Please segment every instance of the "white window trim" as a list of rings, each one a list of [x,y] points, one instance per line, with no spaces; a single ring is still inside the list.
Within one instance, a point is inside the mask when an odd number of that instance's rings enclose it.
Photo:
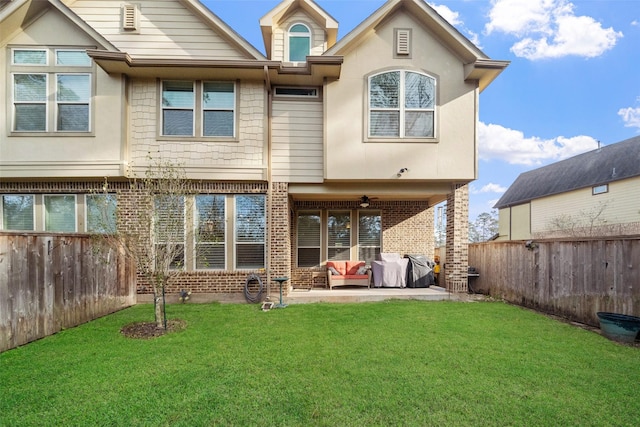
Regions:
[[[160,116],[159,125],[160,136],[168,138],[193,138],[196,133],[196,105],[198,97],[198,85],[196,81],[190,80],[178,80],[168,79],[166,80],[161,80],[160,87]],[[191,108],[183,107],[164,107],[162,99],[162,95],[164,91],[164,82],[176,82],[180,81],[185,82],[191,82],[193,91],[193,100]],[[191,135],[172,135],[164,134],[164,110],[182,111],[186,111],[188,110],[193,112],[192,127]]]
[[[372,74],[367,77],[366,100],[366,119],[365,117],[367,142],[387,142],[391,141],[404,142],[427,142],[437,140],[438,136],[438,113],[438,90],[437,86],[438,82],[437,78],[425,72],[411,69],[389,69]],[[414,109],[405,107],[405,85],[406,73],[413,73],[425,76],[433,80],[436,97],[433,109]],[[371,81],[375,76],[393,72],[400,72],[399,103],[398,108],[371,108]],[[433,136],[418,137],[414,136],[405,136],[405,113],[413,111],[433,111]],[[377,136],[371,134],[371,111],[399,111],[399,136]]]
[[[264,249],[263,253],[264,255],[262,263],[263,267],[262,268],[266,267],[267,263],[267,258],[269,255],[267,252],[267,228],[269,225],[266,220],[268,206],[267,206],[266,194],[234,194],[233,197],[233,229],[233,271],[249,271],[253,270],[252,268],[238,267],[238,256],[237,251],[238,245],[248,244],[246,245],[254,244],[254,245],[262,243]],[[258,195],[264,197],[265,215],[265,224],[264,237],[262,242],[238,242],[238,223],[237,218],[238,214],[237,197],[240,196],[249,196],[251,195]]]
[[[287,51],[286,54],[287,61],[296,64],[301,64],[307,61],[295,61],[291,60],[291,37],[308,37],[308,49],[309,55],[311,55],[312,39],[312,32],[310,26],[302,22],[297,21],[292,23],[289,27],[287,31],[286,46]],[[306,33],[299,32],[293,33],[291,31],[293,27],[298,25],[302,25],[307,29]]]
[[[596,195],[605,194],[609,192],[609,185],[607,184],[603,184],[601,185],[593,186],[592,189],[592,195]]]
[[[200,136],[204,138],[236,138],[236,132],[238,116],[237,113],[237,85],[235,81],[206,80],[199,82],[200,90],[200,106],[201,104],[200,113]],[[204,117],[205,111],[228,111],[228,109],[222,108],[204,108],[204,83],[233,83],[233,104],[232,108],[233,118],[233,130],[232,135],[223,135],[219,136],[215,135],[204,135]]]
[[[33,133],[42,134],[49,133],[50,115],[50,102],[49,100],[51,96],[50,89],[50,82],[49,75],[52,73],[40,72],[11,72],[11,106],[12,110],[11,125],[11,132],[18,134]],[[15,75],[45,75],[45,101],[16,101]],[[16,121],[17,117],[16,104],[31,104],[36,105],[45,104],[45,130],[16,130]],[[56,116],[54,120],[58,120]]]

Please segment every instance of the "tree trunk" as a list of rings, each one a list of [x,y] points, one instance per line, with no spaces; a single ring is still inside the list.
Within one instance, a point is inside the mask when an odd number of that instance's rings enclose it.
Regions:
[[[165,327],[165,319],[164,312],[165,314],[164,305],[164,299],[161,291],[156,290],[154,297],[154,315],[155,319],[156,327],[164,329]]]

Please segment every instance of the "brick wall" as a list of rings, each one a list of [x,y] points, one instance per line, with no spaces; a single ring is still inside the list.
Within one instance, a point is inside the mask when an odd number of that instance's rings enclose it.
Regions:
[[[404,254],[419,254],[424,255],[429,259],[434,259],[434,207],[429,207],[427,201],[384,201],[372,200],[368,209],[380,211],[382,224],[382,245],[381,252],[391,252]],[[292,239],[293,245],[291,261],[292,265],[292,275],[296,287],[322,287],[326,286],[325,267],[307,268],[296,268],[297,262],[295,245],[297,241],[295,219],[299,210],[351,210],[353,215],[358,210],[362,210],[357,200],[353,201],[326,202],[314,201],[294,202],[294,211],[292,215]]]
[[[455,292],[466,292],[468,289],[468,228],[469,194],[468,185],[456,185],[447,196],[447,214],[446,241],[446,264],[441,274],[444,278],[445,284],[448,290]]]

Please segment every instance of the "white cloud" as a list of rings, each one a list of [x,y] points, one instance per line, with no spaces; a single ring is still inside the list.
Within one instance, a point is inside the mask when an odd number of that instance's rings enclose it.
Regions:
[[[479,190],[479,193],[504,193],[507,189],[507,188],[495,183],[489,183],[485,185]]]
[[[445,5],[438,5],[429,2],[428,4],[441,16],[452,25],[456,27],[466,34],[466,37],[475,45],[480,48],[481,48],[479,39],[478,34],[468,29],[460,18],[459,12],[455,12]]]
[[[513,35],[521,39],[512,46],[511,51],[517,56],[533,60],[548,58],[555,58],[572,55],[590,58],[598,56],[614,47],[618,39],[624,35],[620,32],[616,32],[613,28],[603,28],[601,23],[588,16],[576,16],[574,12],[574,5],[566,0],[492,0],[492,8],[489,14],[490,21],[485,25],[485,30],[488,34],[498,31]]]
[[[628,108],[623,108],[618,111],[618,115],[621,116],[625,124],[625,127],[637,127],[640,131],[640,107],[634,108],[630,107]]]
[[[494,124],[487,124],[480,122],[478,127],[479,133],[479,157],[484,160],[502,160],[508,163],[531,166],[560,160],[598,148],[598,141],[588,136],[577,136],[569,138],[561,136],[551,139],[544,139],[537,137],[525,137],[523,132],[507,128]]]

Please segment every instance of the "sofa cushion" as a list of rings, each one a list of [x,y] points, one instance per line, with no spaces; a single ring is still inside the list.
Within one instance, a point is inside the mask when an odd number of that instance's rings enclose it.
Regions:
[[[343,275],[347,274],[347,271],[346,266],[347,262],[345,261],[327,261],[326,265],[328,269],[329,268],[332,267],[336,269],[339,275]]]
[[[361,267],[366,265],[367,264],[363,261],[346,261],[346,275],[357,275],[358,273],[358,269]]]
[[[332,280],[338,280],[359,279],[369,279],[369,276],[366,274],[362,275],[346,275],[332,276]]]

